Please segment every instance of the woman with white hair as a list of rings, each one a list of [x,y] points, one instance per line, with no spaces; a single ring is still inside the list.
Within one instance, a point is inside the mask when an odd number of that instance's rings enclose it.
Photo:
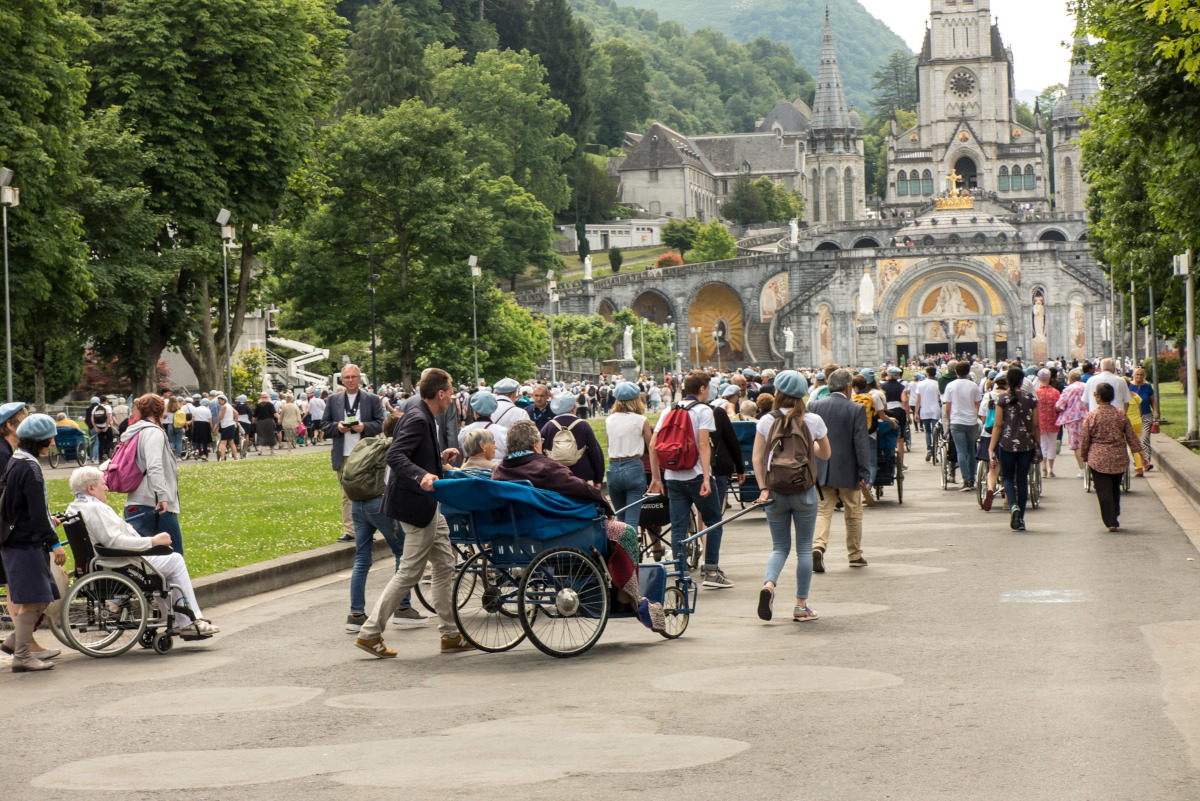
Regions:
[[[68,511],[79,514],[87,528],[88,534],[93,544],[109,548],[144,552],[157,545],[171,545],[171,534],[160,532],[149,538],[141,536],[107,505],[107,487],[101,470],[91,466],[84,466],[73,471],[69,483],[75,499],[68,507]],[[218,633],[220,628],[203,617],[183,556],[177,552],[166,555],[149,555],[128,558],[130,563],[142,558],[163,575],[168,585],[177,585],[183,592],[183,600],[191,613],[176,612],[176,626],[173,632],[185,638]],[[165,599],[157,599],[165,618],[168,610]]]
[[[472,477],[491,479],[495,463],[497,450],[497,444],[492,429],[480,427],[473,427],[465,431],[461,438],[462,452],[466,458],[461,469],[462,473]]]

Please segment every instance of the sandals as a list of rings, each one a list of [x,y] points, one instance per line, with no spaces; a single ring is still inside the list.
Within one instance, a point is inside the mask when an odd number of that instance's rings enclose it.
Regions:
[[[185,641],[194,641],[208,638],[221,631],[219,626],[206,619],[201,618],[193,621],[192,624],[174,629],[172,633]]]

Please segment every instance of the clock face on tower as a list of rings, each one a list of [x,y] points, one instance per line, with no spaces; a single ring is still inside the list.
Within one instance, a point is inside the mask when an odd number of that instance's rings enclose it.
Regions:
[[[972,96],[976,90],[976,78],[971,72],[965,69],[960,69],[950,75],[947,84],[948,88],[951,93],[960,98],[966,98]]]

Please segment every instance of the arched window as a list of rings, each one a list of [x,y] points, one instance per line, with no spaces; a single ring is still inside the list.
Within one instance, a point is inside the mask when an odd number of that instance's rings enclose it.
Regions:
[[[927,195],[933,195],[933,178],[930,170],[927,169],[923,171],[922,180],[922,194]]]
[[[909,192],[909,185],[906,171],[900,170],[897,175],[896,183],[898,196],[907,196]]]
[[[845,195],[844,199],[845,215],[845,220],[851,220],[855,219],[855,204],[854,177],[853,171],[851,167],[847,167],[844,172],[844,189]]]
[[[839,181],[837,171],[832,167],[828,167],[824,175],[825,189],[825,222],[835,222],[840,220],[839,189]]]
[[[1074,211],[1074,188],[1073,163],[1071,157],[1065,157],[1060,175],[1056,175],[1058,187],[1058,191],[1061,201],[1060,205],[1063,210],[1070,211]]]
[[[1020,191],[1022,188],[1022,183],[1020,177],[1022,174],[1022,169],[1020,165],[1013,165],[1011,172],[1011,191]]]
[[[920,186],[920,175],[915,169],[910,172],[910,193],[914,195],[918,194]]]
[[[1026,191],[1035,189],[1035,179],[1032,165],[1026,165],[1024,171],[1024,188]]]
[[[1008,191],[1010,187],[1009,178],[1009,171],[1007,166],[1001,166],[999,170],[998,179],[998,190],[1002,192]]]
[[[810,196],[812,200],[812,211],[811,222],[820,222],[820,213],[821,209],[820,204],[821,195],[820,176],[818,171],[815,168],[812,173],[812,177],[810,185]]]

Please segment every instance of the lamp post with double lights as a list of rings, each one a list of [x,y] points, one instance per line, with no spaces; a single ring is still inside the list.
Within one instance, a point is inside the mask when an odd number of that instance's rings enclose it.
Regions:
[[[229,309],[228,252],[233,243],[235,232],[234,226],[228,224],[232,213],[223,207],[215,220],[220,227],[222,245],[224,290],[224,310],[225,348],[225,374],[226,394],[227,398],[232,398],[231,365],[231,350],[230,331],[231,323]]]
[[[711,334],[713,340],[716,346],[717,367],[718,373],[722,372],[720,348],[722,344],[722,333],[719,325],[714,328]]]
[[[670,370],[671,357],[674,353],[675,330],[673,320],[673,318],[669,317],[663,324],[663,329],[667,336],[667,362],[666,369]]]
[[[476,279],[481,277],[481,269],[478,265],[478,261],[476,255],[470,255],[468,261],[471,274],[472,294],[473,340],[474,372],[475,388],[479,388],[478,342],[477,329]]]
[[[699,351],[699,337],[702,331],[701,327],[689,327],[690,336],[689,347],[690,351],[694,347],[695,354],[693,364],[693,368],[699,367],[700,358]]]
[[[558,301],[557,285],[555,275],[552,270],[548,270],[546,276],[548,283],[547,289],[548,294],[550,341],[551,351],[550,355],[551,369],[551,381],[552,385],[556,383],[556,373],[555,350],[553,322],[553,317],[555,306]]]
[[[9,186],[14,175],[12,169],[0,168],[0,213],[3,219],[3,242],[5,309],[6,344],[7,392],[7,402],[13,402],[13,376],[10,291],[9,272],[7,209],[19,206],[19,188]]]
[[[645,317],[639,316],[640,356],[641,354],[639,369],[640,375],[646,375],[645,358],[644,328],[646,321]]]

